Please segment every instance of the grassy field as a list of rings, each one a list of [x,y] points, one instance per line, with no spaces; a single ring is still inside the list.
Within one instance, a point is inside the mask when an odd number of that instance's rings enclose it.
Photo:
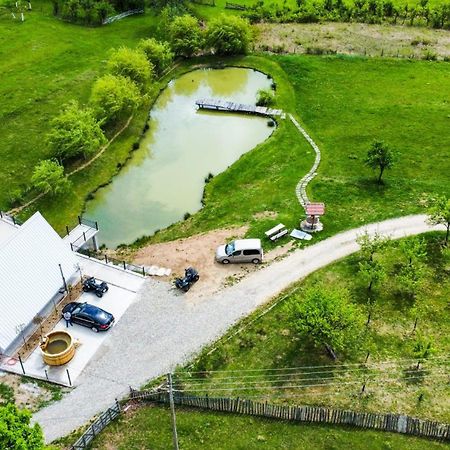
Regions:
[[[176,377],[179,383],[178,388],[203,395],[206,391],[211,396],[238,396],[242,398],[254,397],[272,402],[323,405],[359,410],[400,413],[450,422],[450,388],[444,376],[448,371],[448,356],[450,349],[450,324],[448,320],[448,300],[450,293],[450,257],[440,254],[437,234],[427,234],[428,257],[426,261],[427,273],[424,295],[425,312],[418,321],[417,330],[413,332],[415,315],[411,301],[399,291],[395,277],[402,259],[397,242],[393,242],[382,254],[380,259],[387,266],[388,277],[376,291],[377,298],[370,325],[356,348],[340,354],[334,363],[323,348],[313,349],[309,343],[299,339],[290,325],[289,302],[301,301],[304,289],[321,284],[335,288],[346,288],[363,315],[367,317],[367,292],[357,274],[360,255],[356,254],[318,271],[293,287],[291,293],[266,314],[257,319],[261,312],[257,312],[245,319],[213,346],[218,348],[208,355],[211,348],[205,350],[190,368],[181,370]],[[418,333],[431,340],[434,352],[430,361],[424,363],[422,372],[414,369],[416,362],[412,349]],[[355,364],[364,363],[368,350],[370,354],[367,368]],[[360,392],[365,380],[367,384],[364,396]],[[295,371],[277,369],[304,367]],[[205,376],[202,371],[213,371]]]
[[[342,57],[318,57],[299,55],[259,58],[253,57],[243,58],[239,63],[256,67],[271,74],[277,82],[277,105],[286,111],[295,113],[322,150],[322,161],[317,176],[310,185],[310,198],[314,201],[325,201],[327,210],[324,220],[325,230],[318,238],[324,238],[339,231],[377,220],[424,211],[427,195],[447,192],[450,166],[448,123],[446,92],[450,89],[447,63]],[[265,143],[245,155],[224,173],[217,176],[206,187],[204,208],[189,220],[171,227],[153,237],[152,242],[172,239],[228,225],[247,223],[251,226],[247,235],[263,236],[263,231],[281,221],[289,227],[296,226],[303,213],[296,199],[294,191],[296,183],[313,163],[313,151],[288,120],[282,120],[274,136]],[[374,138],[383,140],[401,154],[397,167],[386,173],[386,183],[380,186],[375,183],[375,173],[364,166],[364,157]],[[255,212],[274,211],[280,214],[276,219],[255,219]],[[228,194],[232,185],[233,195]]]
[[[355,430],[327,426],[303,425],[247,417],[177,409],[177,427],[180,449],[219,449],[236,450],[268,448],[273,449],[305,449],[310,448],[316,450],[353,449],[376,450],[399,449],[417,450],[449,448],[444,444],[396,434]],[[145,407],[131,412],[109,426],[94,440],[92,448],[104,450],[113,448],[119,450],[133,450],[150,448],[154,450],[171,448],[172,442],[170,415],[170,410],[163,407]]]
[[[26,187],[35,164],[40,160],[49,156],[45,140],[51,119],[57,115],[62,105],[71,99],[76,99],[83,103],[88,100],[93,80],[102,72],[109,49],[123,45],[134,46],[139,39],[149,36],[156,25],[156,18],[149,15],[137,16],[100,28],[92,28],[74,25],[60,21],[51,15],[51,2],[40,0],[33,4],[33,11],[25,14],[26,22],[13,21],[8,15],[0,16],[0,71],[1,75],[0,92],[0,158],[2,165],[0,172],[0,209],[6,209],[15,190]],[[88,176],[92,181],[88,189],[92,190],[111,175],[97,177],[92,171]],[[52,222],[57,222],[50,211],[46,211],[44,202],[43,209]],[[82,200],[87,194],[89,190],[82,193]],[[134,140],[139,134],[134,129]],[[105,171],[110,171],[111,167],[105,167]],[[110,164],[103,160],[105,166]],[[125,137],[124,146],[128,143]]]

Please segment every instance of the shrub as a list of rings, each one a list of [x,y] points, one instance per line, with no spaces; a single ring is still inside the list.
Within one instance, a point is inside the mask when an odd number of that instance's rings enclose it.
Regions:
[[[44,160],[36,165],[31,178],[32,185],[41,192],[45,193],[49,193],[53,195],[66,192],[70,189],[70,182],[64,174],[64,168],[57,161],[51,160]]]
[[[262,89],[258,91],[257,96],[257,100],[256,105],[259,106],[264,106],[268,107],[273,105],[275,100],[274,95],[272,91],[268,89]]]
[[[147,59],[151,64],[154,68],[154,70],[157,75],[161,75],[164,70],[170,65],[173,59],[173,54],[171,50],[170,45],[166,42],[160,42],[153,38],[149,39],[144,39],[140,41],[138,45],[138,49],[142,51],[146,55]]]
[[[47,140],[54,156],[59,160],[63,160],[75,157],[82,154],[86,157],[94,153],[102,145],[107,141],[102,131],[99,123],[96,119],[93,111],[89,108],[81,109],[75,100],[65,105],[61,114],[52,121],[52,126],[51,130],[47,136]]]
[[[198,24],[197,19],[189,15],[184,15],[175,18],[169,28],[170,39],[172,48],[176,55],[189,57],[195,54],[203,47],[204,41],[202,32]]]
[[[118,120],[133,113],[137,108],[141,101],[141,97],[138,88],[135,83],[126,77],[108,74],[96,80],[93,86],[90,101],[96,116],[102,123],[110,123]]]
[[[153,75],[153,66],[148,62],[145,54],[140,50],[136,50],[125,47],[120,48],[112,51],[109,59],[107,63],[107,69],[110,74],[118,76],[127,77],[137,85],[141,93],[145,93],[149,86],[150,81]]]
[[[206,41],[208,46],[218,55],[224,55],[247,54],[252,37],[251,29],[248,21],[236,16],[222,15],[212,20],[209,25],[206,34]]]

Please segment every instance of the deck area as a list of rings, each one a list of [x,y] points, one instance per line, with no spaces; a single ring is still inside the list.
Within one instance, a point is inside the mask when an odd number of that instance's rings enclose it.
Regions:
[[[214,111],[230,112],[243,114],[247,114],[258,115],[268,117],[279,116],[283,119],[285,115],[282,110],[275,109],[259,106],[243,104],[223,100],[219,99],[201,99],[196,101],[196,105],[197,105],[199,109],[204,109]]]

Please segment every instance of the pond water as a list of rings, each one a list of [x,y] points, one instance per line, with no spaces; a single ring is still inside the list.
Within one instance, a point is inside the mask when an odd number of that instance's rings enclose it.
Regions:
[[[149,128],[141,142],[140,147],[109,185],[97,191],[94,198],[86,203],[85,216],[97,220],[100,226],[99,241],[112,249],[121,243],[130,243],[144,235],[149,235],[181,219],[188,212],[192,214],[200,209],[205,177],[210,173],[216,175],[223,171],[242,155],[269,137],[273,130],[268,126],[265,118],[224,113],[197,111],[195,101],[202,98],[219,98],[242,103],[255,104],[258,90],[270,88],[272,80],[262,73],[249,69],[235,68],[198,70],[184,75],[170,82],[168,86],[161,94],[152,109]]]

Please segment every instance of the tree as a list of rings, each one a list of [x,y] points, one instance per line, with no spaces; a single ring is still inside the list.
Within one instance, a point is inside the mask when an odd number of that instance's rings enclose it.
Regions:
[[[367,154],[365,162],[370,168],[379,170],[379,174],[377,182],[380,184],[382,183],[382,175],[386,169],[391,169],[394,164],[395,160],[394,152],[386,145],[379,141],[374,141],[372,145]]]
[[[407,261],[407,266],[416,266],[423,262],[423,261],[427,255],[426,241],[423,238],[413,237],[408,239],[400,241],[399,247],[405,257]]]
[[[361,255],[363,260],[369,261],[373,261],[374,255],[386,246],[390,241],[389,237],[382,236],[378,233],[371,235],[366,231],[365,233],[357,237],[357,242],[360,247]]]
[[[153,76],[153,67],[147,60],[146,56],[142,51],[131,49],[126,47],[122,47],[111,52],[107,65],[107,71],[113,75],[127,77],[137,85],[142,93],[145,93],[149,87],[150,81]]]
[[[126,77],[108,74],[96,80],[93,86],[90,101],[97,118],[102,124],[113,122],[130,115],[135,111],[140,104],[141,100],[141,96],[138,88],[135,83]]]
[[[51,122],[52,127],[47,137],[48,142],[54,156],[60,160],[68,159],[83,154],[85,158],[94,153],[107,141],[101,129],[99,122],[95,119],[93,111],[89,108],[81,109],[76,101],[73,101],[64,106],[62,113]]]
[[[429,358],[433,355],[435,351],[432,340],[424,336],[419,334],[416,338],[412,345],[412,353],[414,357],[418,360],[416,368],[417,370],[420,368],[420,364],[425,360]]]
[[[424,240],[417,237],[413,237],[400,242],[399,247],[405,257],[406,261],[402,266],[397,276],[397,281],[402,292],[408,296],[414,302],[422,290],[426,275],[426,268],[423,261],[427,254],[426,249],[426,244]]]
[[[446,232],[445,243],[446,247],[448,244],[450,233],[450,198],[447,198],[444,194],[432,200],[429,208],[428,209],[428,220],[431,224],[436,225],[443,224],[446,228]]]
[[[198,24],[197,19],[189,15],[183,15],[175,18],[169,27],[170,40],[172,48],[176,55],[189,57],[199,51],[203,46],[204,41],[202,32]]]
[[[67,192],[70,188],[71,184],[67,177],[64,174],[64,167],[55,160],[43,160],[35,166],[31,180],[33,186],[41,192],[54,195]]]
[[[43,435],[39,424],[30,425],[31,412],[24,410],[20,410],[13,404],[9,403],[4,406],[0,406],[0,448],[12,450],[41,450],[45,449]]]
[[[296,298],[291,302],[290,307],[292,322],[293,327],[301,338],[309,340],[315,347],[324,345],[328,348],[339,351],[352,347],[360,337],[363,326],[363,318],[358,308],[349,302],[349,293],[345,290],[328,290],[320,286],[308,289],[301,298]]]
[[[247,54],[252,38],[251,28],[247,20],[237,16],[224,15],[223,14],[212,20],[209,24],[206,33],[206,41],[208,46],[213,50],[215,54],[222,55],[226,55]]]
[[[138,44],[138,49],[142,51],[146,55],[147,59],[152,65],[156,74],[161,75],[166,68],[170,65],[173,60],[173,54],[171,50],[170,45],[166,42],[160,42],[153,38],[149,39],[145,39],[141,40]]]

